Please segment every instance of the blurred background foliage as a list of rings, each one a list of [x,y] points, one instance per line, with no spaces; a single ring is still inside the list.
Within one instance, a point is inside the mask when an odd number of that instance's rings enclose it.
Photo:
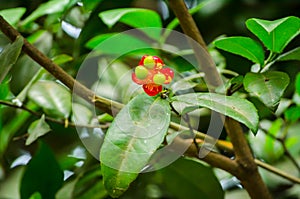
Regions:
[[[32,122],[40,118],[18,109],[0,105],[0,198],[12,199],[23,198],[53,198],[56,194],[56,198],[109,198],[103,186],[101,174],[97,160],[87,151],[78,136],[77,132],[93,131],[87,128],[64,127],[63,120],[61,125],[56,122],[47,121],[52,132],[43,136],[41,140],[25,147],[26,134]],[[118,23],[110,29],[98,16],[99,12],[117,8],[137,7],[151,9],[160,14],[164,28],[170,23],[174,16],[164,1],[160,0],[65,0],[59,1],[33,0],[12,0],[6,1],[0,0],[0,14],[6,13],[10,21],[28,40],[49,57],[59,64],[70,74],[75,76],[90,50],[87,42],[96,36],[131,29],[126,24]],[[249,36],[256,38],[246,29],[245,22],[248,18],[260,18],[268,20],[273,20],[288,16],[300,16],[300,2],[296,0],[216,0],[196,12],[193,16],[205,40],[209,44],[220,35],[235,36]],[[205,190],[209,190],[211,186],[218,186],[213,179],[206,181],[214,176],[212,170],[206,165],[196,165],[188,160],[180,160],[174,163],[178,168],[174,168],[173,164],[168,168],[158,172],[141,174],[122,198],[185,198],[183,196],[198,197],[200,193],[205,195]],[[260,117],[265,120],[261,123],[261,131],[255,139],[249,135],[249,140],[255,155],[265,161],[299,177],[299,171],[291,161],[285,156],[285,152],[278,140],[270,138],[263,131],[270,131],[276,137],[287,131],[290,138],[287,145],[291,154],[299,164],[300,159],[299,134],[300,125],[297,116],[295,121],[289,123],[285,122],[284,111],[289,107],[299,103],[299,96],[295,94],[295,84],[291,83],[285,94],[286,104],[282,103],[282,112],[272,113],[257,101],[253,100],[259,108]],[[13,99],[16,95],[29,108],[41,113],[40,107],[31,98],[22,96],[22,92],[28,83],[38,74],[48,81],[55,81],[47,72],[39,70],[39,65],[22,53],[17,62],[1,85],[0,100],[6,100]],[[135,66],[140,55],[138,54],[114,63],[113,67],[118,69],[109,70],[102,80],[100,93],[105,96],[125,103],[130,99],[126,99],[127,90],[118,87],[120,96],[111,96],[109,91],[114,88],[118,78]],[[271,188],[274,198],[300,198],[300,186],[293,184],[282,178],[261,170],[263,176],[267,184]],[[83,116],[70,112],[65,117],[59,118],[56,111],[54,115],[48,112],[48,116],[52,116],[58,119],[70,118],[71,121],[87,122],[91,125],[99,121],[104,126],[112,119],[99,110],[96,116],[89,110],[90,106],[74,96],[77,108],[84,112]],[[220,61],[222,66],[237,73],[243,75],[251,70],[251,62],[238,56],[220,50],[214,57]],[[225,172],[213,169],[225,193],[225,198],[248,198],[247,193],[242,189],[237,179]],[[101,75],[101,69],[97,66],[106,60],[89,58],[89,63],[95,67],[89,67],[88,76],[77,77],[87,86],[93,87]],[[274,68],[288,73],[294,83],[299,70],[299,62],[292,61],[277,63]],[[185,169],[187,164],[191,167],[185,174],[188,179],[193,179],[201,171],[208,173],[201,182],[190,181],[190,186],[185,187],[180,177],[180,168]],[[177,65],[186,65],[185,72],[190,71],[190,66],[182,60],[170,57],[168,62]],[[10,41],[0,32],[0,48],[3,49]],[[289,44],[286,50],[292,49],[300,45],[299,36]],[[193,8],[203,1],[197,0],[185,0],[188,7]],[[198,129],[205,131],[208,123],[204,117]],[[97,149],[90,149],[93,155],[97,155]],[[102,129],[97,128],[98,135],[103,135]],[[46,182],[51,182],[57,186],[49,187]],[[90,139],[84,144],[93,144]],[[38,187],[36,193],[33,187]],[[217,197],[223,197],[221,192]],[[179,25],[176,30],[181,31]],[[174,179],[174,174],[179,177]]]

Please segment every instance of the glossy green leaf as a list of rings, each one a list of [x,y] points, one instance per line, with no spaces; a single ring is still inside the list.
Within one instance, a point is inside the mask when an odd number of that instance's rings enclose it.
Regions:
[[[50,199],[54,198],[55,194],[62,185],[63,181],[63,172],[60,168],[50,148],[45,144],[41,142],[39,149],[29,162],[23,175],[21,182],[21,186],[20,191],[21,195],[21,199],[27,199],[36,192],[40,193],[43,199]]]
[[[73,57],[70,56],[66,54],[62,54],[58,55],[52,58],[52,61],[57,64],[59,65],[62,64],[69,62],[73,60]]]
[[[42,4],[27,17],[22,21],[22,25],[24,26],[42,16],[45,15],[62,12],[65,9],[69,2],[69,0],[53,0]]]
[[[110,10],[99,13],[99,16],[105,24],[109,27],[110,27],[114,26],[117,22],[121,22],[126,24],[135,28],[142,28],[155,27],[160,28],[162,27],[162,23],[159,14],[151,10],[139,8],[122,8],[118,9]],[[158,39],[160,36],[160,29],[148,29],[144,31],[148,36],[154,39]]]
[[[39,119],[35,121],[29,126],[28,131],[29,136],[26,140],[26,145],[30,145],[32,143],[40,137],[44,135],[50,131],[52,131],[51,130],[50,126],[46,123],[45,119],[45,115],[41,115],[43,116]]]
[[[245,90],[255,96],[268,107],[272,109],[276,107],[278,104],[285,90],[289,83],[289,76],[285,73],[277,71],[267,71],[269,72],[261,73],[254,73],[250,72],[245,75],[244,80],[244,84]]]
[[[2,82],[7,74],[10,70],[13,65],[17,60],[21,52],[23,44],[23,37],[20,36],[16,38],[16,39],[12,44],[8,44],[1,52],[0,57],[0,83]]]
[[[299,47],[297,48],[296,48],[281,55],[277,58],[277,61],[285,61],[296,60],[300,61],[300,47]]]
[[[28,92],[28,97],[34,102],[41,107],[42,107],[43,111],[50,116],[60,118],[68,118],[71,112],[71,95],[69,91],[64,87],[63,86],[51,81],[39,81],[32,85]]]
[[[208,199],[224,199],[224,191],[223,191],[219,181],[211,168],[203,165],[199,162],[189,159],[180,158],[170,165],[158,171],[162,178],[165,185],[170,193],[171,193],[179,199],[195,198]]]
[[[90,40],[86,43],[86,47],[90,49],[94,49],[102,53],[108,54],[112,54],[123,55],[128,53],[132,53],[133,51],[138,50],[143,54],[157,54],[157,51],[153,50],[150,44],[145,41],[142,40],[133,36],[126,34],[122,34],[109,33],[105,34],[102,34],[95,37]]]
[[[13,8],[2,10],[1,9],[0,14],[9,24],[13,25],[16,25],[20,20],[23,15],[26,11],[26,8],[18,7],[17,8]]]
[[[163,141],[169,125],[170,119],[170,109],[168,101],[160,98],[155,99],[144,94],[140,94],[131,100],[119,113],[115,118],[108,131],[101,149],[100,154],[101,167],[105,186],[107,190],[112,197],[118,197],[124,193],[128,188],[131,182],[135,180],[141,170],[148,162],[150,158]]]
[[[290,41],[300,33],[300,19],[297,17],[292,16],[288,17],[272,21],[265,20],[253,18],[246,21],[246,25],[249,30],[256,35],[269,50],[276,53],[281,53]]]
[[[296,77],[295,84],[295,90],[298,95],[300,95],[300,73],[298,73]]]
[[[246,37],[228,37],[226,38],[222,38],[215,41],[214,44],[217,48],[242,56],[250,60],[255,63],[262,65],[264,64],[264,52],[262,46],[255,41],[250,38]]]
[[[186,103],[182,110],[176,110],[181,113],[185,113],[187,109],[190,111],[194,110],[199,107],[204,107],[220,113],[232,118],[244,124],[249,128],[255,133],[257,132],[258,124],[258,116],[257,111],[253,104],[248,101],[248,100],[237,97],[231,96],[227,96],[219,94],[211,93],[192,93],[188,94],[180,95],[172,98],[174,106],[176,107],[176,103]]]

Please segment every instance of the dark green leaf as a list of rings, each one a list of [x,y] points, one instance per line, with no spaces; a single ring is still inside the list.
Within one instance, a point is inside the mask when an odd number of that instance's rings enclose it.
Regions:
[[[0,100],[4,100],[8,97],[10,90],[9,85],[9,81],[11,80],[5,80],[9,78],[5,78],[4,81],[5,82],[0,83]]]
[[[297,48],[296,48],[281,55],[277,58],[277,61],[285,61],[296,60],[300,61],[300,47],[299,47]]]
[[[45,122],[45,115],[41,115],[43,116],[38,120],[35,121],[29,126],[28,131],[29,136],[26,140],[26,145],[29,145],[35,141],[35,140],[44,135],[50,131],[51,131],[51,129],[49,125]]]
[[[170,193],[171,193],[179,199],[193,198],[210,199],[220,199],[224,198],[224,192],[219,182],[211,168],[203,165],[199,162],[187,159],[181,158],[176,161],[167,167],[157,172],[161,174],[165,185]],[[180,187],[177,186],[180,185]]]
[[[258,124],[258,116],[257,111],[253,104],[247,100],[237,97],[232,96],[228,96],[212,93],[192,93],[188,94],[180,95],[173,98],[172,97],[174,106],[176,107],[176,103],[185,103],[185,107],[181,110],[177,110],[183,114],[188,109],[192,107],[189,111],[195,110],[196,107],[204,107],[215,111],[221,113],[234,119],[244,124],[249,128],[255,133],[257,132]]]
[[[6,46],[5,47],[2,51],[0,55],[0,84],[4,79],[5,77],[10,70],[13,65],[17,60],[19,56],[22,49],[23,43],[23,37],[20,36],[16,38],[16,39],[13,43]]]
[[[100,154],[101,167],[105,186],[107,190],[112,197],[117,197],[127,190],[131,182],[135,180],[141,170],[148,162],[150,158],[163,141],[169,125],[170,119],[170,109],[168,101],[159,98],[155,99],[144,94],[140,94],[131,100],[119,113],[115,118],[108,131],[101,149]]]
[[[296,77],[295,84],[295,90],[298,95],[300,95],[300,73],[298,73]]]
[[[69,91],[64,87],[54,82],[50,81],[39,81],[34,84],[31,87],[28,92],[28,97],[34,102],[41,107],[42,107],[45,113],[51,116],[59,118],[68,118],[71,112],[71,95]]]
[[[99,13],[99,16],[102,20],[108,27],[112,27],[114,25],[118,22],[121,22],[131,26],[135,28],[147,28],[144,32],[150,37],[154,39],[158,39],[160,36],[161,26],[162,28],[162,23],[159,14],[151,10],[138,8],[122,8],[118,9],[110,10]],[[157,27],[157,29],[152,29],[147,27]]]
[[[102,34],[95,37],[90,40],[86,43],[86,47],[90,49],[94,49],[102,53],[111,54],[123,55],[129,53],[131,53],[136,50],[140,50],[140,53],[145,54],[149,53],[150,54],[157,54],[157,51],[153,49],[149,43],[133,36],[126,34],[119,34],[110,33],[106,34]]]
[[[26,18],[22,21],[22,25],[25,26],[29,23],[44,15],[45,15],[62,12],[65,9],[69,2],[69,0],[53,0],[42,4],[33,12]]]
[[[255,96],[261,101],[268,107],[272,109],[276,107],[278,104],[285,90],[289,83],[289,76],[285,73],[277,71],[268,71],[270,72],[260,73],[254,73],[250,72],[245,75],[244,80],[244,86],[246,90],[247,91]]]
[[[285,119],[288,121],[293,122],[297,121],[300,117],[300,107],[298,106],[294,106],[289,108],[284,112]]]
[[[0,14],[9,24],[13,25],[16,25],[20,20],[24,13],[26,12],[26,8],[18,7],[20,8],[13,8],[2,10],[1,9]]]
[[[43,199],[53,199],[56,193],[61,186],[63,182],[63,173],[55,159],[53,154],[49,147],[45,144],[41,143],[39,149],[34,156],[30,161],[27,166],[21,181],[21,186],[20,191],[21,195],[21,199],[28,199],[33,193],[38,192],[41,194]]]
[[[269,50],[276,53],[281,53],[290,41],[300,33],[300,19],[297,17],[292,16],[288,17],[272,21],[265,20],[253,18],[246,21],[246,25],[249,30],[256,35]]]
[[[215,41],[214,44],[217,48],[242,56],[252,61],[261,65],[265,64],[264,63],[264,52],[262,46],[255,41],[250,38],[246,37],[230,37],[226,38],[222,38],[218,40]]]
[[[103,183],[102,174],[100,167],[97,167],[97,168],[87,171],[78,180],[75,185],[75,187],[73,191],[73,197],[77,199],[88,199],[93,198],[97,199],[106,198],[108,195],[107,191],[106,191]]]

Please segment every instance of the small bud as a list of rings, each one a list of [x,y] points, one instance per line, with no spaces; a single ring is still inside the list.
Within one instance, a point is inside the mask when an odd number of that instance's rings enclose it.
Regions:
[[[143,66],[137,66],[135,69],[135,73],[137,78],[142,80],[146,78],[148,75],[148,69]]]
[[[166,80],[166,76],[164,74],[158,73],[159,74],[155,74],[153,78],[153,81],[154,83],[159,85],[164,84],[164,83]]]
[[[152,56],[148,56],[144,59],[143,64],[144,66],[149,69],[153,69],[155,67],[156,63]]]

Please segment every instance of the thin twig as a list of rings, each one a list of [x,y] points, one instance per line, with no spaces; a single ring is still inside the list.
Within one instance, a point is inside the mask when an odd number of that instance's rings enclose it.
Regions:
[[[10,102],[5,101],[1,100],[0,99],[0,104],[14,108],[23,110],[28,112],[32,115],[37,117],[41,117],[42,115],[43,114],[34,111],[30,109],[23,105],[19,106]],[[66,126],[71,127],[88,128],[103,128],[101,129],[107,128],[109,127],[109,123],[107,124],[101,125],[103,124],[97,125],[79,124],[71,123],[73,122],[68,122],[68,125]],[[60,120],[47,116],[45,116],[45,120],[48,121],[59,124],[65,125],[65,120]]]
[[[262,133],[263,132],[268,136],[273,139],[277,141],[282,145],[284,152],[284,153],[287,157],[293,164],[296,168],[299,174],[300,174],[300,166],[295,159],[291,154],[288,149],[285,142],[286,136],[282,137],[284,138],[277,137],[270,133],[264,129],[262,129]]]

